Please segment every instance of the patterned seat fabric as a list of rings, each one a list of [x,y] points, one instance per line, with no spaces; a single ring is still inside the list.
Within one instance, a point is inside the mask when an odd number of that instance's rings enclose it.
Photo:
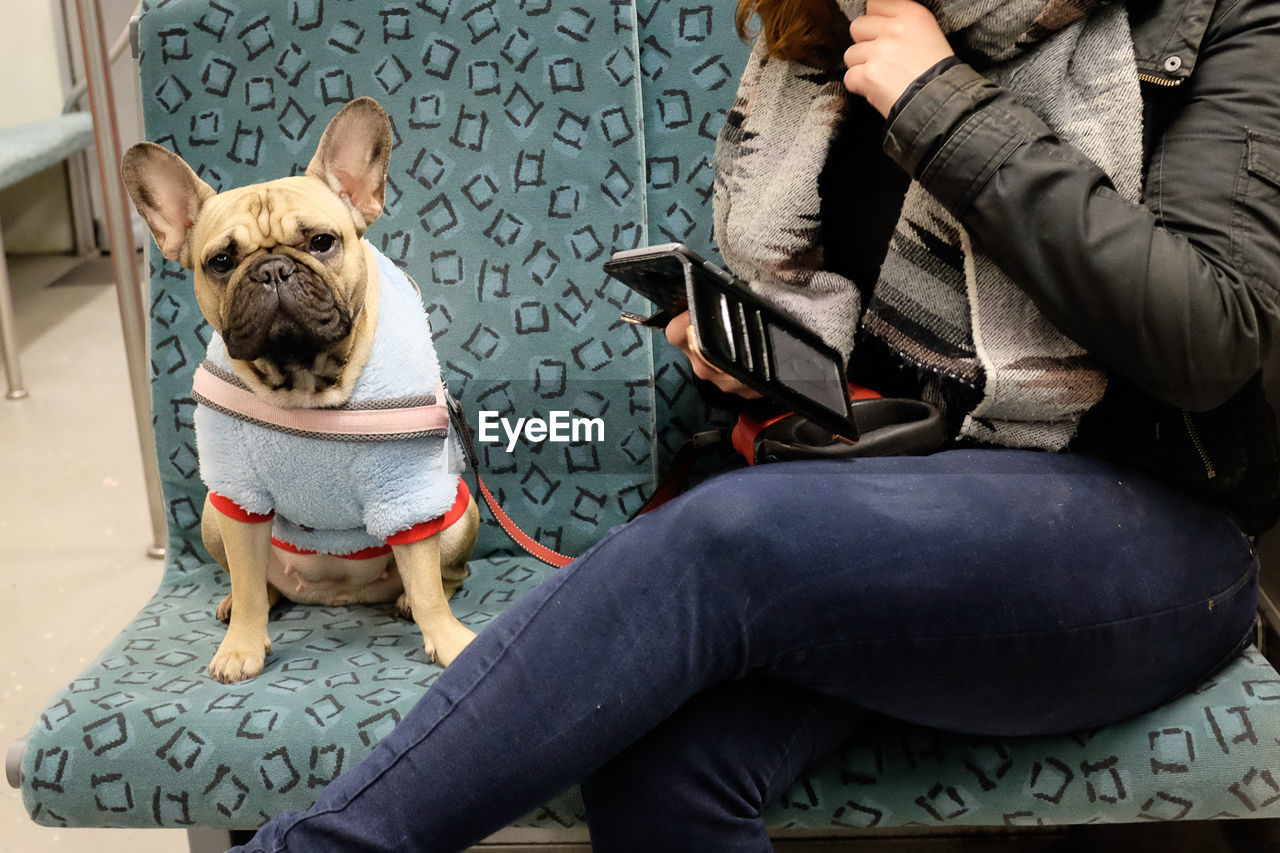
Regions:
[[[617,319],[619,308],[646,309],[599,268],[612,250],[678,239],[708,252],[713,141],[747,52],[732,30],[732,4],[666,0],[577,4],[564,0],[386,0],[378,5],[342,0],[152,0],[144,12],[142,78],[148,135],[182,154],[215,189],[302,170],[328,118],[350,97],[372,94],[392,115],[396,136],[386,213],[369,238],[421,284],[448,384],[472,415],[600,417],[608,427],[603,441],[481,444],[485,476],[512,514],[548,546],[576,554],[637,508],[673,450],[709,417],[668,348]],[[413,624],[394,620],[389,607],[278,607],[270,623],[274,651],[261,678],[228,687],[210,681],[204,670],[223,632],[212,612],[229,587],[197,543],[202,494],[192,433],[190,383],[209,336],[183,269],[158,259],[152,269],[152,352],[156,431],[170,521],[170,559],[156,596],[96,662],[51,701],[33,729],[23,765],[25,802],[33,819],[49,825],[254,827],[280,810],[307,807],[326,783],[364,757],[437,677]],[[900,825],[1039,824],[1280,815],[1280,676],[1251,651],[1197,691],[1128,723],[1067,737],[1015,740],[962,737],[887,722],[873,723],[828,762],[802,778],[770,813],[771,827],[841,831]],[[550,571],[523,555],[489,522],[454,612],[477,631]],[[558,828],[582,823],[582,802],[572,790],[520,823]]]

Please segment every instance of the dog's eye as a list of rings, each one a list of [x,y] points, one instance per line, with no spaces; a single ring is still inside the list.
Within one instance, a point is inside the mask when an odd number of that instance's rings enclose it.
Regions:
[[[234,266],[234,261],[231,256],[225,253],[220,253],[211,257],[208,262],[209,268],[214,272],[220,274],[224,274],[232,270]]]
[[[333,235],[329,234],[317,234],[311,238],[309,246],[312,252],[321,254],[326,253],[332,249],[335,243],[335,239]]]

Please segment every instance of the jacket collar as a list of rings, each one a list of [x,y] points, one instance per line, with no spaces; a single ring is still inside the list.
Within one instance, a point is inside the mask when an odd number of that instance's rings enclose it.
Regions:
[[[1127,4],[1130,16],[1137,66],[1140,78],[1147,82],[1165,86],[1178,86],[1193,72],[1202,42],[1217,0],[1130,0]]]

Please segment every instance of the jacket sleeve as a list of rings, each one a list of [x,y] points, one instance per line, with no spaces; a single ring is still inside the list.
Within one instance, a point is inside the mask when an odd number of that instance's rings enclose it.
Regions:
[[[1226,0],[1216,11],[1192,77],[1182,84],[1172,116],[1148,153],[1144,204],[1135,206],[1118,195],[1103,172],[1007,92],[966,65],[954,66],[916,92],[885,132],[884,150],[951,211],[1010,278],[1026,291],[1046,317],[1108,367],[1156,397],[1191,410],[1210,409],[1228,398],[1258,371],[1280,327],[1280,79],[1274,59],[1280,54],[1280,3],[1275,0]]]

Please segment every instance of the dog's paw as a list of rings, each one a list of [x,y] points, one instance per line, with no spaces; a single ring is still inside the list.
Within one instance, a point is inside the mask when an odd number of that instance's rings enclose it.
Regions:
[[[219,604],[216,610],[216,618],[221,622],[225,624],[229,624],[232,611],[232,594],[227,594]]]
[[[454,620],[451,625],[443,625],[429,633],[424,633],[424,647],[429,659],[448,667],[475,637],[475,633]]]
[[[269,639],[260,643],[252,642],[237,642],[229,635],[222,643],[210,663],[208,669],[210,676],[215,680],[224,684],[229,684],[250,679],[260,675],[264,668],[266,655],[271,649]]]
[[[412,609],[408,601],[407,593],[401,593],[397,599],[394,607],[396,615],[400,618],[412,621],[413,617]]]

